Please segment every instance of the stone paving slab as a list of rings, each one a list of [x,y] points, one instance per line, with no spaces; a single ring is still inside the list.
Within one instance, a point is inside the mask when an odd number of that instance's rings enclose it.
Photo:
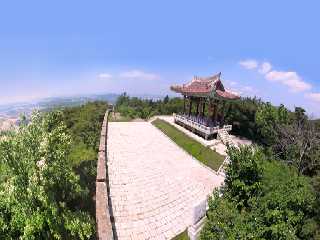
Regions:
[[[148,122],[110,122],[108,129],[108,146],[107,146],[110,193],[115,221],[116,231],[119,239],[171,239],[186,229],[189,225],[193,224],[193,210],[196,205],[212,193],[214,188],[221,185],[224,179],[203,166],[175,144],[160,131]]]

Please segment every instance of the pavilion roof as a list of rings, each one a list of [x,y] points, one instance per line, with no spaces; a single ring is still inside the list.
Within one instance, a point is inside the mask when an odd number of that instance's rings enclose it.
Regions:
[[[238,94],[225,90],[220,78],[221,77],[221,73],[212,76],[206,77],[202,77],[194,76],[191,82],[181,85],[175,85],[171,86],[171,90],[186,96],[205,97],[219,98],[232,100],[233,99],[237,99],[241,97]]]

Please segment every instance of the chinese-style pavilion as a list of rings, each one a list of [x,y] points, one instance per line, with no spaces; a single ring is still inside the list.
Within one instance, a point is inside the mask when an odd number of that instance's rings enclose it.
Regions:
[[[232,100],[239,99],[240,96],[232,92],[225,90],[220,78],[221,76],[221,72],[215,75],[207,77],[202,77],[194,76],[191,82],[181,85],[177,85],[171,86],[171,90],[180,93],[184,96],[184,108],[183,113],[177,114],[174,115],[174,121],[178,124],[194,132],[196,132],[207,139],[215,135],[222,129],[228,131],[232,129],[232,125],[224,125],[224,119],[223,112],[218,110],[218,105],[225,100]],[[188,110],[186,110],[188,101]],[[205,112],[207,112],[207,116],[205,116]]]

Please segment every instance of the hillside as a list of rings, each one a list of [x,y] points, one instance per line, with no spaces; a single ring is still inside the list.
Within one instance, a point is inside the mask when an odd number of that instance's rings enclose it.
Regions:
[[[107,102],[89,102],[82,106],[67,108],[61,111],[34,113],[28,122],[22,121],[18,129],[7,134],[5,138],[0,138],[0,239],[95,239],[95,206],[94,201],[97,153],[102,120],[107,107]]]

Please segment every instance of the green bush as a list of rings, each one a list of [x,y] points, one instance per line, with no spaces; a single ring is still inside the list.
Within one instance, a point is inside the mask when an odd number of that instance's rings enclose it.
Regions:
[[[63,124],[61,112],[55,112],[51,113],[45,114],[34,113],[29,124],[22,124],[16,132],[4,139],[0,141],[0,166],[1,171],[0,194],[0,239],[90,239],[94,234],[94,220],[87,211],[82,211],[80,206],[74,203],[80,202],[86,196],[87,190],[80,185],[80,180],[73,170],[72,165],[68,158],[71,147],[71,138],[64,123]]]
[[[309,179],[310,178],[299,175],[296,169],[279,162],[272,160],[268,160],[259,149],[250,150],[246,147],[239,150],[235,149],[230,150],[231,162],[226,172],[227,177],[225,186],[209,200],[209,210],[207,214],[208,219],[201,233],[201,239],[205,240],[210,239],[317,239],[319,226],[317,217],[316,196]]]

